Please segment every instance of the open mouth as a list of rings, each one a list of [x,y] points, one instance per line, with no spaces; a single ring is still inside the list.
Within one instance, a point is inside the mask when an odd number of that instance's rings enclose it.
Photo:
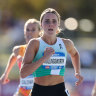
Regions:
[[[53,31],[53,29],[48,29],[48,31]]]

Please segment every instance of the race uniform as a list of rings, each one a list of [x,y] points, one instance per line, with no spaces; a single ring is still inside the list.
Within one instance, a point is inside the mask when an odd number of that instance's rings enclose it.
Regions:
[[[14,96],[16,95],[23,96],[28,96],[30,92],[33,87],[34,82],[34,78],[32,74],[30,75],[25,78],[20,78],[20,83],[18,87],[17,91]],[[19,55],[23,57],[21,58],[23,58],[26,48],[26,45],[21,45],[19,51]],[[18,64],[19,70],[21,67],[22,62],[18,62]]]
[[[61,38],[57,37],[57,42],[53,45],[49,45],[45,42],[43,41],[41,37],[39,39],[39,49],[33,61],[34,62],[35,62],[44,56],[44,51],[46,48],[47,47],[52,47],[55,51],[55,53],[45,62],[33,73],[34,77],[40,77],[50,75],[57,75],[64,76],[66,62],[67,54],[66,48]],[[34,86],[32,92],[32,96],[69,96],[69,94],[67,90],[65,88],[64,82],[61,83],[56,85],[48,86],[42,86],[35,83],[34,82]]]

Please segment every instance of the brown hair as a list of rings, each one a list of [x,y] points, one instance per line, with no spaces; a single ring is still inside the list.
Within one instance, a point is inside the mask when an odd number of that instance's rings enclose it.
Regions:
[[[59,25],[60,23],[60,15],[59,14],[55,9],[51,8],[46,8],[48,9],[45,9],[42,13],[40,17],[40,23],[42,23],[43,18],[46,13],[52,13],[56,15],[58,19]]]
[[[45,14],[48,13],[52,13],[56,15],[57,16],[59,25],[60,25],[60,15],[59,14],[55,9],[51,8],[46,8],[48,9],[45,9],[42,13],[40,17],[40,22],[41,24]],[[59,27],[56,33],[58,34],[60,31]]]

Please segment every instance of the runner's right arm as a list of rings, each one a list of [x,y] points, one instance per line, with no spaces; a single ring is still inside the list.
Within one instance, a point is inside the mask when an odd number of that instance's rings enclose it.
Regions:
[[[19,51],[19,46],[17,46],[13,48],[13,52],[10,56],[6,67],[5,71],[1,77],[0,78],[0,82],[4,84],[8,83],[9,81],[8,77],[10,72],[15,64],[16,62]]]
[[[35,56],[36,55],[39,48],[39,40],[34,39],[30,41],[26,49],[26,50],[23,61],[22,62],[20,73],[21,78],[24,78],[30,75],[31,74],[38,68],[47,60],[52,56],[53,53],[54,55],[54,51],[53,48],[50,47],[45,49],[44,54],[44,56],[35,62],[32,62]]]

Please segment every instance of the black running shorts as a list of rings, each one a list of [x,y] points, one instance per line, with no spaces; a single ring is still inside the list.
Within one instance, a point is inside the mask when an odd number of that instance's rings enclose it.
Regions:
[[[64,82],[56,85],[48,86],[42,86],[35,83],[34,84],[32,91],[31,95],[32,94],[31,96],[70,96],[68,92],[65,88]]]

